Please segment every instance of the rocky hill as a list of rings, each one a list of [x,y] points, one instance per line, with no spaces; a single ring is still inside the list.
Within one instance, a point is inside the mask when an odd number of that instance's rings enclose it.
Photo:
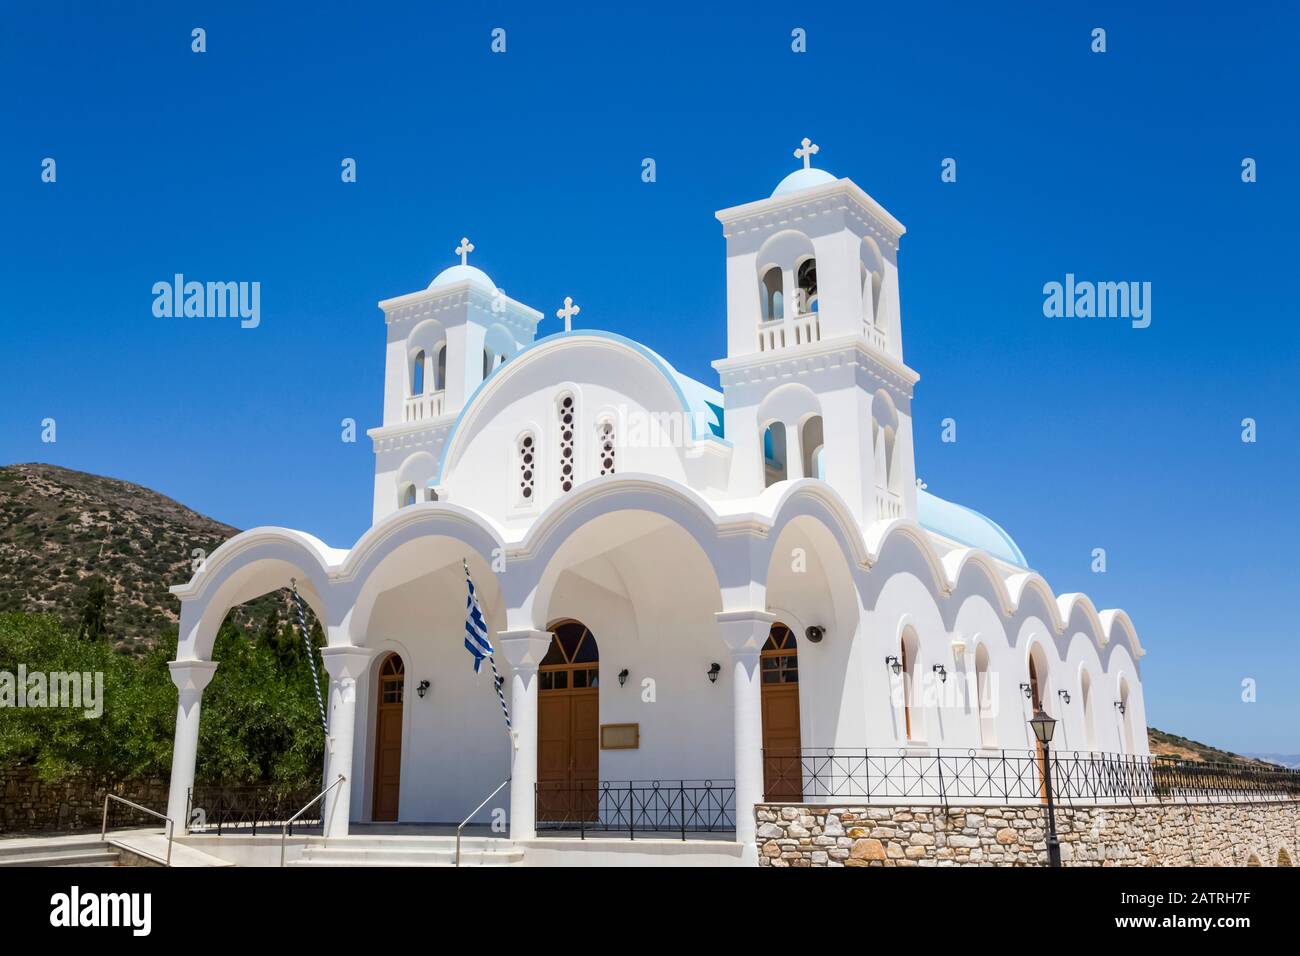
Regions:
[[[1187,761],[1216,763],[1239,762],[1256,763],[1267,762],[1251,756],[1233,753],[1196,741],[1150,727],[1148,733],[1150,750],[1153,755],[1165,756]]]
[[[132,483],[43,464],[19,464],[0,468],[0,611],[51,612],[75,629],[93,577],[102,576],[109,587],[106,604],[108,635],[118,648],[130,651],[146,648],[178,624],[179,603],[168,592],[168,586],[190,579],[193,549],[209,554],[238,530],[193,511],[160,494]]]

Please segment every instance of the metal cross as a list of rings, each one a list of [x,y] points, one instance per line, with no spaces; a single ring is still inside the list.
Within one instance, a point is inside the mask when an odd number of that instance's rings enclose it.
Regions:
[[[564,299],[564,307],[556,312],[556,316],[564,320],[566,333],[571,331],[571,321],[572,317],[580,312],[580,307],[573,303],[572,297],[566,296]]]
[[[808,137],[802,138],[801,147],[794,151],[795,158],[802,158],[805,169],[810,168],[811,162],[811,157],[819,152],[820,147],[812,142]]]

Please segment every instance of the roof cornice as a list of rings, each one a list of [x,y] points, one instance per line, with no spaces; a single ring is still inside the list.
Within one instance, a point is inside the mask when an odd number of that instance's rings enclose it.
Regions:
[[[844,196],[856,203],[863,211],[878,221],[895,242],[906,232],[906,227],[849,178],[840,178],[834,182],[720,210],[715,213],[716,218],[726,227],[743,227],[747,220],[779,214],[813,202],[838,196]]]

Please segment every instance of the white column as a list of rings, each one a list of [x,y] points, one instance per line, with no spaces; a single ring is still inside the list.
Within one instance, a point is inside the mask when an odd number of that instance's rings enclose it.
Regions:
[[[732,668],[736,841],[754,850],[749,855],[757,860],[755,805],[763,800],[762,717],[759,659],[761,650],[769,635],[775,616],[767,611],[754,609],[718,612],[715,616],[720,626],[722,637],[731,652]]]
[[[347,646],[323,648],[321,652],[324,665],[330,677],[329,708],[329,733],[326,750],[326,780],[322,787],[327,787],[341,776],[345,779],[326,795],[322,800],[323,834],[327,837],[342,837],[348,835],[353,777],[353,762],[357,680],[366,673],[372,654],[370,650]]]
[[[168,663],[172,679],[178,689],[178,701],[167,815],[173,819],[173,833],[184,833],[188,826],[186,815],[189,792],[193,786],[198,745],[202,696],[218,665],[212,661],[175,661]]]
[[[552,636],[550,631],[523,629],[496,633],[495,646],[510,663],[512,670],[510,700],[510,713],[513,731],[513,749],[511,758],[510,813],[510,839],[515,840],[533,839],[536,835],[535,800],[537,777],[538,686],[538,666],[550,647]]]
[[[790,423],[785,423],[787,470],[787,479],[796,480],[806,477],[803,468],[803,441],[802,430],[798,422]]]

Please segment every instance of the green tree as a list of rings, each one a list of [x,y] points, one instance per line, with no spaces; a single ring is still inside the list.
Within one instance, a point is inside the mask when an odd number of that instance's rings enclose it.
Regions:
[[[80,613],[78,635],[81,640],[100,641],[106,640],[108,634],[107,619],[108,585],[102,576],[96,575],[91,579]]]

